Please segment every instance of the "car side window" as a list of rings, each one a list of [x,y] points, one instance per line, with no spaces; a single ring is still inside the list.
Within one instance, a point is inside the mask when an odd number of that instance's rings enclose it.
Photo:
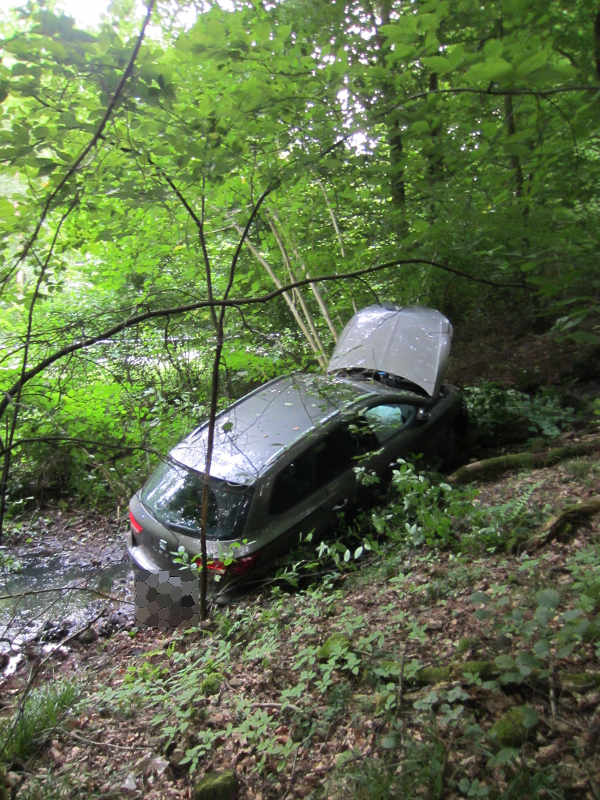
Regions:
[[[274,514],[282,513],[300,502],[325,485],[344,471],[352,467],[354,457],[358,454],[356,437],[352,435],[347,426],[341,425],[332,430],[323,438],[315,442],[284,468],[274,481],[269,511]]]
[[[396,433],[408,425],[414,418],[416,414],[415,406],[408,404],[400,403],[402,404],[384,404],[375,406],[368,409],[363,413],[362,417],[371,429],[380,445]]]

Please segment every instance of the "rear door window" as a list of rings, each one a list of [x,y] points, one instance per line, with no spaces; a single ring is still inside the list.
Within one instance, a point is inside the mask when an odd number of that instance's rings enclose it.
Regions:
[[[339,425],[322,438],[315,442],[284,468],[274,481],[271,497],[270,512],[274,514],[282,513],[298,504],[344,472],[353,466],[355,458],[367,449],[373,442],[371,434],[357,434],[352,432],[353,426]]]

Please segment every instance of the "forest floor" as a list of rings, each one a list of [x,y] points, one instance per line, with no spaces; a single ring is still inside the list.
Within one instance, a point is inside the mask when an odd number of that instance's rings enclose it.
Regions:
[[[132,621],[111,631],[98,620],[84,634],[57,645],[51,652],[31,651],[29,662],[6,681],[0,692],[5,710],[17,703],[30,679],[44,688],[75,684],[79,698],[50,732],[34,731],[41,745],[33,755],[13,759],[5,779],[5,796],[24,798],[257,798],[530,797],[599,798],[600,787],[600,514],[572,524],[563,541],[482,555],[409,548],[388,549],[353,572],[327,576],[298,591],[266,591],[214,612],[208,622],[183,632],[136,628]],[[550,468],[519,472],[480,486],[474,503],[501,508],[507,527],[528,523],[532,532],[555,511],[599,492],[600,467],[596,458],[585,456]],[[52,533],[70,549],[80,542],[82,558],[93,548],[114,547],[117,521],[93,524],[85,538],[80,515],[63,513],[54,517]],[[221,796],[214,784],[205,796],[197,785],[208,772],[231,787]]]
[[[96,586],[94,613],[70,630],[49,626],[54,641],[31,641],[14,671],[0,685],[0,713],[7,721],[17,708],[24,708],[0,765],[0,798],[35,800],[58,798],[213,798],[248,800],[432,798],[600,798],[600,514],[581,516],[563,530],[561,539],[535,540],[544,522],[564,507],[600,494],[600,465],[595,455],[569,459],[551,468],[522,470],[476,486],[472,509],[494,509],[495,528],[478,532],[494,544],[474,550],[458,541],[446,549],[391,544],[362,558],[352,571],[328,568],[300,589],[264,588],[227,607],[213,609],[208,621],[185,630],[166,631],[135,626],[130,585],[122,581],[109,590]],[[571,385],[575,401],[584,376],[597,376],[577,349],[549,347],[545,336],[516,334],[513,342],[508,336],[457,340],[448,378],[462,385],[489,378],[523,391],[538,385]],[[125,519],[48,507],[22,524],[21,537],[40,541],[40,560],[60,553],[74,564],[90,564],[98,571],[121,560]],[[510,553],[498,546],[498,533],[521,543]],[[571,442],[591,431],[578,429],[563,436]]]

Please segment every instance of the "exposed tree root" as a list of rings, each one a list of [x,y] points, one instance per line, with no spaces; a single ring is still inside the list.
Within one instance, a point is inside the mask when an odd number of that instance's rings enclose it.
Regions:
[[[600,449],[600,436],[586,438],[579,441],[542,451],[514,453],[474,462],[461,467],[449,476],[447,480],[455,484],[463,484],[477,480],[489,480],[507,471],[527,468],[531,469],[551,466],[563,460],[577,456],[585,455]]]
[[[552,517],[540,528],[539,532],[534,538],[532,543],[537,546],[541,546],[549,541],[559,538],[564,528],[572,522],[575,522],[582,517],[591,515],[600,511],[600,495],[596,495],[586,500],[567,506],[560,512]]]

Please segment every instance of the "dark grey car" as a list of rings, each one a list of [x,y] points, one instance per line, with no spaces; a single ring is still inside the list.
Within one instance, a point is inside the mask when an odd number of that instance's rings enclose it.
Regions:
[[[446,318],[436,310],[377,305],[359,311],[345,328],[332,357],[327,375],[295,374],[278,378],[249,393],[217,416],[208,488],[206,535],[210,570],[239,576],[266,564],[297,542],[301,533],[323,534],[335,523],[338,508],[359,492],[354,468],[360,464],[382,474],[396,458],[418,452],[446,460],[453,455],[454,430],[461,420],[462,404],[457,389],[441,383],[450,348],[452,327]],[[130,502],[129,553],[137,570],[147,573],[177,573],[172,554],[182,547],[192,559],[200,553],[201,504],[208,431],[205,423],[178,444]]]

